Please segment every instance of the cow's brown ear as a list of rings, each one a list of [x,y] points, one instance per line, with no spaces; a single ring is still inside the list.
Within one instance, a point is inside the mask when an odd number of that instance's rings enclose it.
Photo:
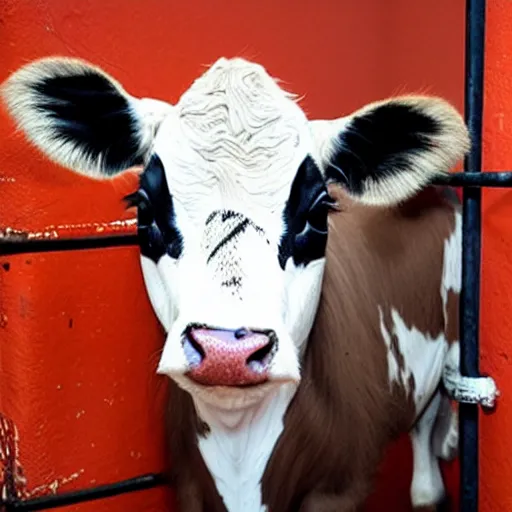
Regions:
[[[99,178],[107,178],[129,167],[143,165],[149,154],[155,132],[160,122],[171,112],[172,105],[156,100],[135,98],[127,93],[120,84],[100,69],[82,60],[59,57],[51,57],[34,61],[24,66],[12,74],[1,87],[1,96],[20,130],[24,132],[28,139],[52,160],[75,171]]]
[[[436,97],[414,96],[405,96],[371,104],[347,117],[331,121],[311,121],[311,128],[315,140],[318,160],[328,182],[338,182],[356,199],[364,203],[375,205],[392,205],[407,199],[429,184],[435,178],[448,172],[470,149],[469,133],[459,112],[446,101]]]

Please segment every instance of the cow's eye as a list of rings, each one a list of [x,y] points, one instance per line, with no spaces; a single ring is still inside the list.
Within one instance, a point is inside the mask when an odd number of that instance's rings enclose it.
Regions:
[[[139,227],[147,227],[151,226],[154,221],[154,214],[152,205],[150,200],[145,190],[141,188],[134,193],[129,195],[124,198],[129,207],[137,206],[137,218]]]
[[[323,191],[317,198],[310,208],[307,217],[307,222],[313,230],[323,233],[327,233],[327,219],[329,211],[336,209],[336,204],[326,191]]]
[[[148,227],[153,224],[155,220],[152,205],[148,202],[141,202],[138,207],[138,223],[140,227]]]

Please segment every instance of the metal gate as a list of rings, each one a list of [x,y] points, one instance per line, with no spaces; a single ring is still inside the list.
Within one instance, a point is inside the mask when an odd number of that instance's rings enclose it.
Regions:
[[[480,379],[479,364],[480,263],[481,247],[481,187],[512,187],[512,172],[481,172],[482,150],[482,130],[485,21],[486,0],[467,0],[466,11],[466,48],[465,117],[472,139],[472,148],[464,163],[464,172],[454,173],[435,184],[463,187],[463,201],[462,286],[460,301],[461,359],[461,371],[463,375],[472,379]],[[47,510],[151,488],[166,484],[164,476],[159,474],[149,474],[112,484],[73,492],[27,500],[13,500],[9,498],[1,504],[7,512]],[[479,481],[478,458],[478,404],[460,402],[460,437],[461,491],[460,512],[476,512],[478,508],[478,485]],[[24,241],[0,241],[0,255],[53,251],[61,251],[124,246],[137,244],[137,235],[118,236]]]

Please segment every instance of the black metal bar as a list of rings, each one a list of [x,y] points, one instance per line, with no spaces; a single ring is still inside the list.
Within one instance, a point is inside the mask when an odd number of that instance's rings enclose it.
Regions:
[[[130,492],[145,490],[163,485],[167,482],[163,474],[148,474],[131,479],[111,484],[96,487],[92,489],[81,490],[57,495],[38,498],[30,500],[9,502],[5,504],[6,512],[19,511],[36,511],[62,507],[84,502],[107,498]]]
[[[24,253],[32,253],[54,251],[64,251],[105,248],[125,246],[138,245],[138,238],[136,234],[131,235],[117,235],[98,237],[85,237],[69,239],[47,239],[33,240],[35,239],[0,240],[0,256]]]
[[[470,172],[469,170],[465,172],[455,173],[448,174],[444,177],[437,179],[434,184],[439,185],[446,185],[456,187],[482,187],[503,188],[512,187],[512,172]]]
[[[462,267],[461,312],[460,316],[461,340],[461,374],[471,377],[479,378],[479,327],[481,236],[481,189],[476,186],[463,189]],[[486,4],[485,0],[467,0],[466,15],[466,73],[465,96],[465,117],[471,136],[472,148],[465,161],[464,170],[468,173],[480,173],[482,156],[482,134],[484,71],[485,16]],[[479,480],[478,405],[460,404],[460,425],[461,493],[460,508],[462,512],[478,512]]]

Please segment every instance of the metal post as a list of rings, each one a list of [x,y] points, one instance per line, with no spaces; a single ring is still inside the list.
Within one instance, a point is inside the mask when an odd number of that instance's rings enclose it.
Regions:
[[[481,231],[481,188],[471,187],[463,190],[463,231],[462,280],[460,322],[461,334],[461,373],[466,376],[476,378],[480,377],[479,368],[479,330]],[[486,4],[485,0],[467,0],[466,23],[466,73],[465,96],[465,115],[472,141],[472,148],[465,162],[464,172],[481,173],[482,144],[483,90],[484,60],[485,12]],[[478,424],[479,405],[460,403],[461,500],[460,507],[461,512],[478,512],[479,467]]]

